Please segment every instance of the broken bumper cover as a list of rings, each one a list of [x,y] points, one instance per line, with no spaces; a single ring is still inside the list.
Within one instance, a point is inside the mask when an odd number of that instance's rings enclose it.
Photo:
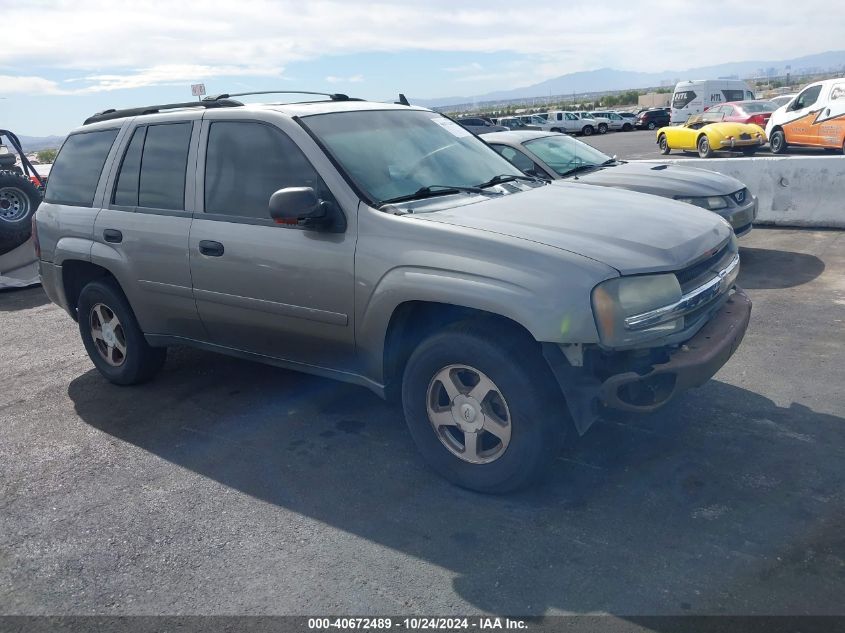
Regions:
[[[726,363],[740,345],[749,323],[752,303],[742,290],[738,287],[721,309],[699,332],[673,353],[667,362],[654,365],[650,371],[644,374],[631,371],[612,376],[604,381],[599,388],[599,397],[603,403],[612,408],[638,412],[651,412],[661,407],[680,391],[704,384]]]

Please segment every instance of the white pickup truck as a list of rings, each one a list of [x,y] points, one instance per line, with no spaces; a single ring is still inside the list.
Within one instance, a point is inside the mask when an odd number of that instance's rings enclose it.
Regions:
[[[564,132],[579,135],[589,136],[598,131],[598,122],[590,118],[580,118],[576,113],[561,111],[552,111],[548,113],[546,123],[541,127],[545,130],[556,132]]]

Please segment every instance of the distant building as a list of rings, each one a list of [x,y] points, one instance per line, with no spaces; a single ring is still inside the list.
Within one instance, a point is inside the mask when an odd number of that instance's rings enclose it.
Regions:
[[[640,95],[638,98],[638,106],[641,108],[667,107],[671,104],[672,93],[657,93],[651,92],[644,95]]]

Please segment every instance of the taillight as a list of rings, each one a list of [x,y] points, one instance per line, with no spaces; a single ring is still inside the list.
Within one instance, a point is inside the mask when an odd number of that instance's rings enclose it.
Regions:
[[[37,227],[37,223],[36,219],[37,211],[32,215],[31,222],[31,234],[34,247],[37,258],[40,259],[41,257],[41,252],[40,243],[38,238]]]
[[[750,117],[749,123],[756,124],[761,126],[765,126],[766,122],[765,115],[757,114]]]

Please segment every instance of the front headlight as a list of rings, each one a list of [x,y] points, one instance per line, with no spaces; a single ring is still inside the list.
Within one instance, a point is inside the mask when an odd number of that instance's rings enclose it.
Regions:
[[[632,329],[626,325],[625,318],[641,314],[677,303],[681,299],[682,293],[677,277],[673,274],[662,274],[614,278],[604,282],[595,287],[592,293],[593,310],[602,343],[608,347],[627,346],[670,334],[683,328],[683,317],[648,327]]]
[[[708,196],[706,197],[683,197],[675,198],[679,201],[688,203],[712,211],[726,208],[730,205],[724,196]]]

